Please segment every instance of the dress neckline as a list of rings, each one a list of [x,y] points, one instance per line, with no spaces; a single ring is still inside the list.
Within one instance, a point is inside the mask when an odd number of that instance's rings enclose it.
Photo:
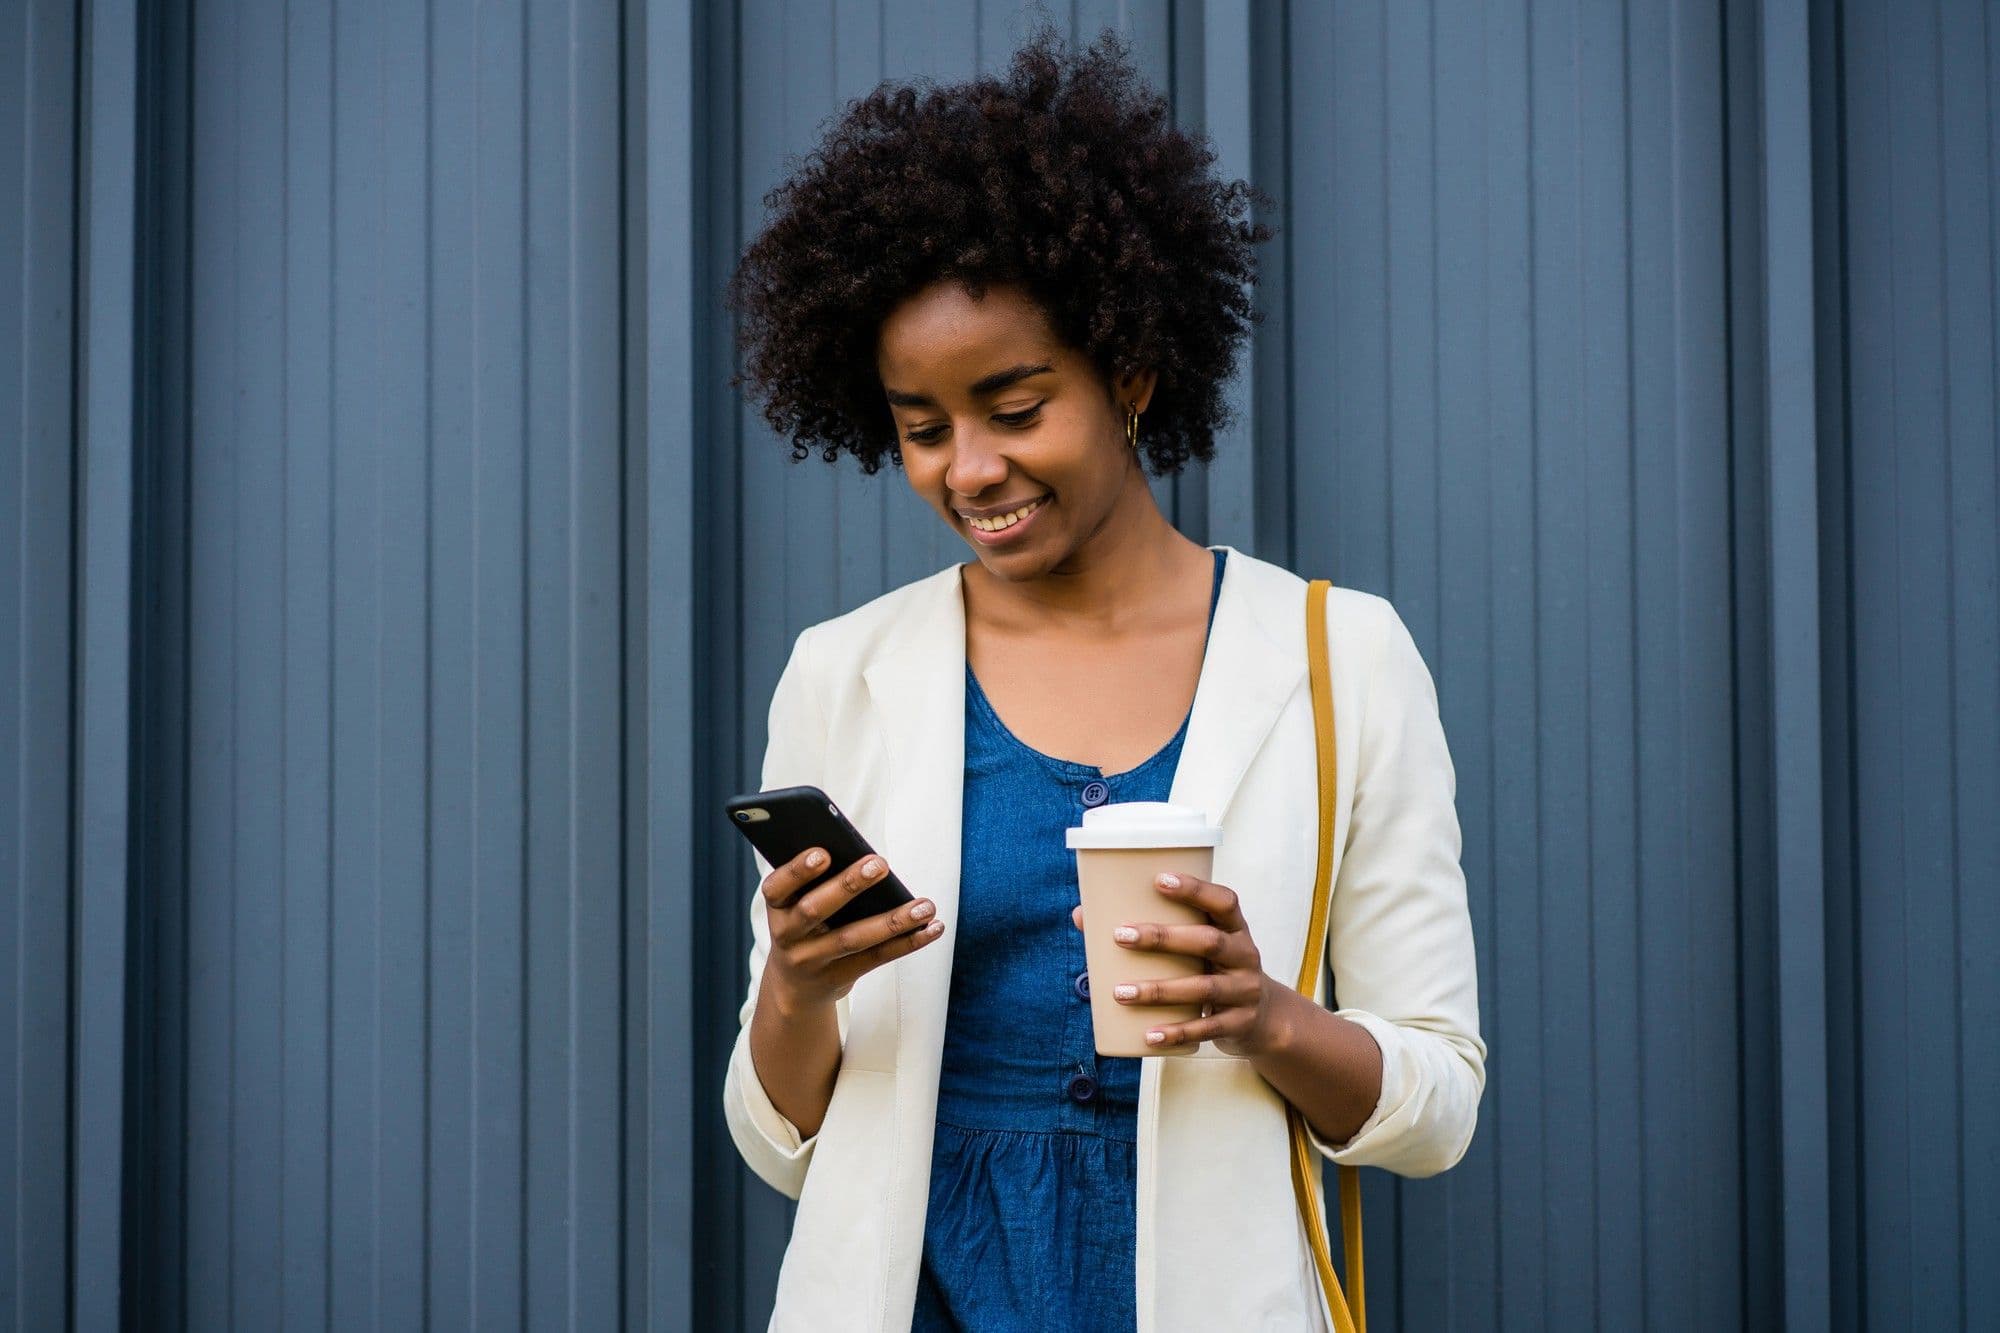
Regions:
[[[968,659],[966,663],[967,693],[989,725],[1012,746],[1032,756],[1066,776],[1108,781],[1136,776],[1178,750],[1191,722],[1193,701],[1173,736],[1152,754],[1138,764],[1117,773],[1105,773],[1101,767],[1048,754],[1018,738],[999,716],[978,680]],[[1203,662],[1205,667],[1207,647],[1219,599],[1221,579],[1226,557],[1221,547],[1211,547],[1215,565],[1207,627],[1205,628]]]

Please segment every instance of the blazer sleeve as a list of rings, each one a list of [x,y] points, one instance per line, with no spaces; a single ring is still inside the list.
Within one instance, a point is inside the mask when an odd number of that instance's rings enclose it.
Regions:
[[[1351,1140],[1337,1147],[1311,1134],[1320,1153],[1342,1164],[1377,1166],[1408,1177],[1432,1176],[1458,1163],[1470,1144],[1485,1083],[1486,1048],[1479,1033],[1477,975],[1455,803],[1455,774],[1444,737],[1433,680],[1406,626],[1388,602],[1373,598],[1382,620],[1375,660],[1365,692],[1346,848],[1330,902],[1328,950],[1338,1014],[1366,1028],[1382,1050],[1383,1082],[1377,1107]]]
[[[740,1156],[759,1178],[793,1200],[801,1195],[818,1136],[801,1137],[797,1126],[776,1109],[759,1077],[751,1056],[749,1033],[771,940],[761,885],[774,866],[753,849],[758,878],[749,891],[752,940],[747,991],[739,1010],[739,1029],[724,1076],[723,1105],[726,1123]],[[827,726],[812,658],[811,627],[799,634],[773,692],[768,713],[768,735],[759,789],[822,783]],[[835,1006],[843,1051],[849,1026],[849,1003],[844,996]]]

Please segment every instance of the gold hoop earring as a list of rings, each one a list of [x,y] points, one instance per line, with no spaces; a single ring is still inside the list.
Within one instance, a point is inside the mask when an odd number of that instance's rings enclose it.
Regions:
[[[1139,414],[1135,406],[1127,405],[1126,434],[1128,442],[1128,446],[1136,452]]]

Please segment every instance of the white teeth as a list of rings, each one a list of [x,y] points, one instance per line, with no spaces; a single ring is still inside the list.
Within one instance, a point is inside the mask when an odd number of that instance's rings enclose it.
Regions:
[[[1041,505],[1041,499],[1010,513],[992,518],[969,517],[967,520],[970,525],[982,531],[995,532],[1009,528]]]

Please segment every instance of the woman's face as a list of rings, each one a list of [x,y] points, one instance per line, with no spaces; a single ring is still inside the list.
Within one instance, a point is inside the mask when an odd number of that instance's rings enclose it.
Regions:
[[[1032,578],[1062,565],[1101,532],[1112,531],[1153,500],[1124,431],[1125,404],[1145,408],[1157,377],[1151,372],[1128,378],[1113,391],[1088,358],[1059,343],[1038,306],[1017,287],[993,286],[977,301],[956,283],[939,282],[903,302],[883,323],[878,340],[878,369],[898,435],[902,468],[914,490],[974,549],[985,568],[1010,580]],[[982,531],[968,510],[1004,524],[1010,511],[1036,506],[1003,531]]]

